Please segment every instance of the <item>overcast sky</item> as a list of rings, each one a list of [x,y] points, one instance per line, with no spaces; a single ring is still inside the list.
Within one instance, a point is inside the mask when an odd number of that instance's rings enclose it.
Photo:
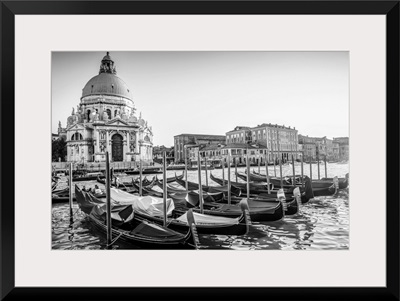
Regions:
[[[263,123],[269,123],[295,127],[300,134],[316,137],[328,136],[328,138],[349,136],[349,61],[348,52],[214,52],[195,52],[175,51],[135,52],[109,52],[114,61],[118,76],[124,80],[132,92],[138,116],[141,111],[143,117],[153,129],[155,145],[173,146],[173,136],[184,133],[224,135],[238,125],[253,127]],[[65,128],[67,118],[80,102],[83,87],[94,76],[98,74],[101,60],[106,53],[107,49],[102,52],[54,52],[52,56],[52,131],[56,134],[59,120]]]

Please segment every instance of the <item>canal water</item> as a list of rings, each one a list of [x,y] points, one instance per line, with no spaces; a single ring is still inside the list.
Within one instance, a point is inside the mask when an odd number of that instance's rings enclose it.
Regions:
[[[328,196],[316,197],[302,206],[298,214],[291,216],[286,216],[282,220],[274,222],[253,222],[247,235],[238,236],[216,235],[200,235],[200,243],[204,249],[260,250],[332,250],[349,249],[349,188],[342,190],[335,196]],[[87,249],[91,250],[98,249],[105,249],[106,243],[106,236],[93,227],[84,214],[79,209],[78,205],[74,202],[74,217],[71,223],[68,203],[52,204],[52,249],[72,250]],[[327,163],[327,177],[344,177],[349,170],[348,164],[332,163]],[[216,176],[222,178],[222,169],[215,169],[208,172],[208,185],[219,186],[209,178],[211,173]],[[113,249],[133,249],[137,247],[118,241],[113,245]],[[198,171],[188,171],[188,181],[198,182]],[[284,165],[281,172],[285,176],[289,176],[293,173],[291,165]],[[76,182],[79,186],[92,187],[96,184],[102,186],[95,181],[85,181],[83,182]],[[318,179],[318,164],[312,164],[312,179]],[[180,175],[182,171],[167,171],[167,176]],[[296,174],[301,174],[301,164],[296,162],[295,167]],[[310,165],[306,164],[303,171],[305,175],[310,175]],[[320,178],[325,176],[324,164],[320,164]],[[120,177],[122,181],[128,181],[139,176],[132,176]],[[268,166],[269,175],[274,175],[275,171],[273,166]],[[231,180],[236,181],[234,168],[231,168]],[[202,175],[202,184],[206,184],[206,177],[204,169]],[[66,178],[61,178],[60,186],[66,185]],[[276,175],[279,176],[279,166],[276,166]],[[265,175],[265,167],[261,167],[260,171]],[[238,171],[244,172],[245,168],[241,166]],[[256,166],[250,168],[258,172],[258,167]],[[225,168],[225,178],[227,178],[227,168]],[[150,180],[154,175],[146,175]],[[161,179],[163,174],[156,175]]]

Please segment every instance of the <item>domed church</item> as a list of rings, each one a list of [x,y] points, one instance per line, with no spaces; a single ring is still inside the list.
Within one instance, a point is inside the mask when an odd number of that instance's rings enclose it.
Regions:
[[[82,96],[76,110],[72,108],[72,113],[67,120],[67,127],[63,129],[59,122],[59,134],[63,132],[66,136],[67,146],[67,162],[100,162],[105,161],[105,151],[109,152],[111,161],[115,162],[122,161],[139,161],[139,157],[145,162],[152,162],[152,146],[153,136],[152,129],[141,116],[135,117],[135,108],[131,91],[127,85],[117,74],[116,67],[108,51],[101,61],[99,73],[87,82],[82,91]]]

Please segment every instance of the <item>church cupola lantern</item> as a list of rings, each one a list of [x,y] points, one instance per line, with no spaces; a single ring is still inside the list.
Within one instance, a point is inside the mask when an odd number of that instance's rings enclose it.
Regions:
[[[114,65],[114,61],[112,59],[107,51],[106,56],[104,56],[101,62],[100,71],[99,69],[99,74],[104,73],[116,74],[116,69]]]

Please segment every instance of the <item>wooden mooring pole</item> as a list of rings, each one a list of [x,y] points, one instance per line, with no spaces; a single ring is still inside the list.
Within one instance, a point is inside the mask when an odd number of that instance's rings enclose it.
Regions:
[[[187,162],[187,147],[185,144],[184,148],[184,152],[185,166],[185,186],[187,192],[188,190],[188,177]]]
[[[73,209],[72,211],[73,203],[73,184],[72,167],[72,163],[70,163],[69,166],[69,199],[70,217],[71,221],[73,218]]]
[[[139,195],[142,196],[142,161],[141,156],[140,154],[139,163],[139,181],[140,179],[139,184],[140,184],[139,187]]]
[[[237,158],[236,157],[234,158],[235,162],[235,172],[236,182],[238,182],[237,173]]]
[[[167,225],[167,178],[166,173],[167,175],[166,160],[166,153],[164,150],[163,155],[163,210],[163,224],[165,228]]]
[[[222,169],[222,175],[224,185],[225,183],[225,176],[224,167],[225,169],[224,165],[224,161],[225,160],[221,159]]]
[[[229,148],[228,151],[228,176],[227,174],[228,182],[228,204],[231,204],[231,188],[230,190],[231,182],[231,167],[230,156],[231,158],[230,154],[231,150]]]
[[[205,166],[205,172],[206,182],[206,186],[208,186],[208,175],[207,162],[207,158],[205,153],[205,160],[204,158]]]
[[[250,187],[249,180],[250,176],[249,178],[250,171],[249,156],[249,149],[247,149],[246,152],[246,162],[247,178],[247,182],[246,180],[247,188],[247,201],[249,201],[250,197]]]
[[[107,150],[106,155],[106,203],[107,213],[106,217],[107,231],[107,247],[108,249],[111,245],[112,239],[111,216],[111,203],[110,190],[111,182],[110,175],[110,171],[109,154]]]
[[[302,151],[301,158],[301,175],[302,187],[304,187],[304,175],[303,162],[303,158],[304,154]]]
[[[295,186],[295,172],[294,157],[292,152],[292,162],[293,176],[293,186]]]
[[[198,175],[199,193],[199,197],[200,213],[202,214],[204,213],[203,204],[202,186],[201,181],[201,162],[199,148],[198,149],[198,159],[197,157],[198,165]]]
[[[267,184],[268,194],[270,194],[270,182],[268,168],[267,153],[267,151],[265,151],[265,160],[266,174]]]

